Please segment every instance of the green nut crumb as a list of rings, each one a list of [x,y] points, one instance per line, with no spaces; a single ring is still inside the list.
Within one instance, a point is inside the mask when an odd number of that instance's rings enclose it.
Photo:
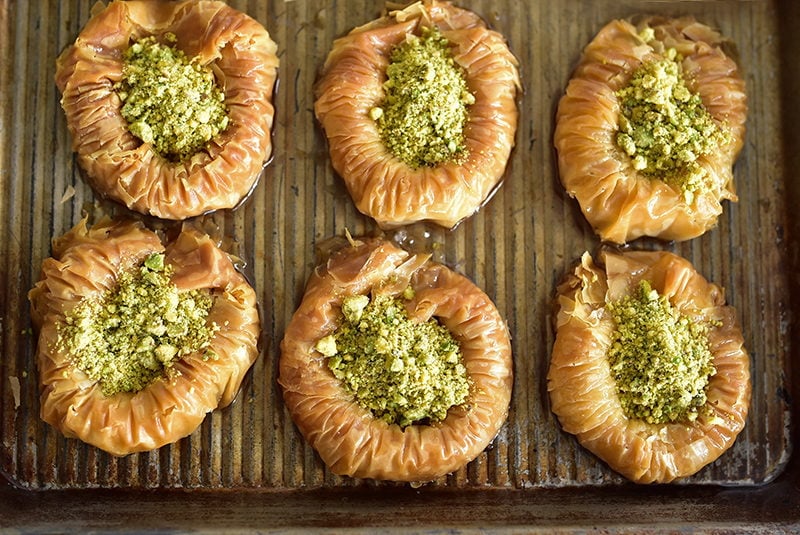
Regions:
[[[193,352],[207,348],[218,327],[207,322],[208,313],[212,305],[212,297],[201,290],[179,291],[170,280],[172,269],[164,263],[164,254],[155,253],[148,256],[140,267],[120,273],[116,286],[97,297],[81,301],[66,317],[64,323],[58,326],[57,349],[68,352],[74,366],[99,383],[103,394],[108,397],[121,392],[138,392],[158,378],[166,375],[177,360]],[[205,354],[210,358],[215,358],[212,350],[208,349]]]
[[[709,324],[696,321],[681,313],[662,295],[652,288],[648,281],[643,280],[635,293],[607,305],[616,326],[608,354],[609,363],[621,405],[627,417],[657,424],[684,421],[693,421],[706,410],[706,391],[710,377],[716,374],[708,341]]]
[[[366,295],[344,297],[342,305],[342,323],[335,332],[320,339],[314,348],[327,357],[328,367],[361,406],[371,411],[375,417],[404,427],[419,422],[437,422],[443,420],[451,407],[465,404],[469,395],[471,382],[466,371],[458,343],[446,328],[433,318],[426,322],[418,323],[408,318],[402,297],[377,295],[370,300]]]
[[[630,83],[616,93],[620,104],[619,129],[616,136],[616,143],[631,159],[634,168],[653,178],[659,179],[681,190],[687,202],[691,203],[696,194],[708,188],[708,174],[697,161],[699,157],[711,154],[719,147],[731,141],[731,133],[716,124],[704,106],[700,97],[689,90],[682,76],[681,59],[673,48],[665,53],[665,58],[645,63],[633,73]],[[653,38],[644,31],[640,36],[644,39]]]
[[[327,357],[335,356],[338,352],[335,335],[328,335],[317,341],[315,345],[315,349],[322,354]]]
[[[424,166],[434,167],[442,163],[461,160],[467,156],[467,150],[464,132],[468,119],[467,107],[475,102],[475,97],[469,91],[462,70],[453,59],[448,40],[435,28],[423,28],[421,36],[410,36],[393,50],[386,73],[388,78],[384,84],[385,97],[382,103],[369,111],[370,118],[375,121],[383,142],[391,153],[414,169]]]
[[[165,267],[164,256],[163,254],[150,254],[144,261],[144,266],[150,270],[158,272],[163,271]]]
[[[643,42],[648,43],[655,39],[655,32],[653,28],[649,27],[645,27],[639,32],[638,36]]]
[[[188,59],[182,51],[173,46],[162,45],[152,36],[135,41],[124,53],[123,78],[114,86],[123,104],[121,114],[128,123],[130,132],[143,141],[152,145],[153,149],[163,157],[173,161],[185,160],[203,148],[212,139],[227,128],[229,121],[223,93],[216,84],[213,72],[195,59]],[[174,34],[167,33],[164,40],[176,42]]]

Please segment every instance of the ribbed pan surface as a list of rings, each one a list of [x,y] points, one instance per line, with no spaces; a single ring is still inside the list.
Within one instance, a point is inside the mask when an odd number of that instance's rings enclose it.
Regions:
[[[234,0],[229,3],[263,23],[279,46],[281,64],[274,138],[275,154],[251,197],[241,209],[208,217],[204,224],[220,234],[230,251],[243,257],[263,307],[263,350],[233,407],[212,413],[192,436],[157,451],[116,458],[59,434],[39,419],[38,383],[26,293],[37,278],[41,261],[50,254],[50,240],[75,224],[84,212],[109,211],[109,205],[98,201],[77,168],[53,79],[55,59],[88,19],[93,0],[43,0],[39,2],[0,0],[0,234],[0,467],[14,484],[31,489],[105,487],[262,488],[287,489],[375,484],[335,476],[328,472],[294,427],[284,407],[276,380],[280,340],[316,260],[315,247],[329,237],[372,232],[375,225],[355,210],[342,183],[329,164],[324,139],[313,115],[313,84],[334,38],[382,13],[382,2],[359,0]],[[693,14],[735,40],[748,86],[750,109],[746,145],[735,169],[739,204],[727,204],[717,228],[699,238],[682,244],[645,242],[635,246],[671,250],[689,258],[707,278],[725,287],[728,300],[737,310],[752,359],[753,399],[748,424],[731,451],[688,481],[740,485],[766,482],[778,474],[789,453],[789,410],[786,387],[789,352],[788,264],[784,230],[791,206],[784,187],[792,175],[783,166],[776,2],[724,1],[530,0],[466,0],[461,4],[474,10],[505,35],[520,62],[524,88],[517,142],[503,185],[478,213],[451,231],[421,225],[401,231],[448,264],[471,278],[491,296],[507,320],[513,338],[515,381],[510,417],[492,446],[467,467],[433,484],[447,487],[528,488],[615,484],[623,481],[560,429],[548,406],[545,377],[553,338],[548,312],[555,284],[585,250],[594,251],[599,241],[559,184],[552,143],[555,108],[584,45],[609,19],[642,13]]]

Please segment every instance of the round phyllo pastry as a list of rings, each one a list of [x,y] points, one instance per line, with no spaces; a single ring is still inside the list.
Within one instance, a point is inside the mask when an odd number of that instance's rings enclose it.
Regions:
[[[433,261],[428,254],[411,254],[384,240],[357,241],[333,254],[327,262],[313,271],[301,303],[288,325],[281,346],[279,382],[283,389],[285,402],[298,429],[335,474],[383,480],[425,482],[453,472],[477,457],[492,441],[507,417],[512,385],[511,347],[507,327],[491,300],[468,279]]]
[[[385,228],[426,220],[450,228],[477,210],[495,190],[503,175],[513,146],[518,117],[515,98],[520,85],[517,63],[501,35],[491,29],[474,13],[437,0],[423,0],[357,28],[333,43],[316,88],[315,112],[327,137],[333,169],[342,177],[357,208]]]
[[[638,21],[614,20],[604,27],[585,49],[558,107],[554,137],[561,180],[569,195],[576,198],[586,218],[603,240],[621,244],[644,235],[669,240],[686,240],[700,235],[715,225],[725,200],[737,201],[733,183],[733,165],[743,145],[747,107],[744,81],[734,60],[726,52],[730,44],[719,33],[689,17],[676,19],[653,17]]]
[[[68,437],[75,437],[117,456],[155,449],[192,433],[211,410],[231,404],[244,377],[257,356],[260,326],[255,293],[225,253],[208,236],[187,228],[166,244],[157,234],[132,221],[103,220],[89,229],[85,220],[53,242],[53,256],[43,261],[41,277],[29,294],[34,325],[39,329],[37,361],[41,385],[41,417]]]
[[[57,59],[56,82],[79,163],[95,191],[139,212],[176,221],[214,210],[236,207],[254,187],[271,152],[271,130],[274,112],[271,100],[278,67],[275,44],[259,22],[219,1],[115,0],[103,9],[101,4],[74,42]]]
[[[733,307],[726,306],[722,290],[699,275],[687,260],[668,252],[629,252],[621,253],[603,252],[597,265],[586,252],[578,266],[557,289],[555,318],[556,336],[547,380],[551,405],[564,430],[577,436],[578,441],[619,473],[636,483],[667,482],[693,474],[728,450],[745,424],[751,393],[749,362]]]

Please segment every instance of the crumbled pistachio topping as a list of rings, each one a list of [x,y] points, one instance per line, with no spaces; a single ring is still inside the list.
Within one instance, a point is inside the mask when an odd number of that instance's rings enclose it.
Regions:
[[[384,143],[390,152],[414,169],[424,166],[434,167],[442,163],[463,159],[467,154],[464,132],[468,119],[467,107],[475,102],[475,97],[469,91],[462,70],[453,59],[448,40],[435,28],[423,28],[421,36],[409,35],[406,40],[393,50],[386,73],[388,78],[384,84],[385,98],[380,105],[371,109],[368,116],[376,122],[378,130]]]
[[[680,189],[684,194],[687,202],[691,203],[696,193],[707,188],[707,174],[697,161],[700,156],[710,154],[731,140],[730,132],[716,124],[704,106],[700,97],[688,89],[682,75],[681,58],[674,49],[668,49],[664,58],[645,63],[633,73],[629,84],[615,93],[620,103],[619,130],[616,137],[616,144],[632,159],[633,167],[647,175],[661,180]]]
[[[123,103],[121,113],[129,125],[130,132],[143,141],[152,145],[153,149],[163,157],[173,161],[185,160],[203,148],[212,139],[227,128],[229,121],[223,93],[216,84],[212,69],[201,65],[196,59],[188,59],[184,53],[176,47],[163,45],[151,36],[136,41],[124,52],[123,79],[114,87]],[[169,42],[176,42],[174,34],[167,33],[164,38]]]
[[[709,324],[693,320],[676,309],[665,296],[659,294],[648,282],[643,280],[635,293],[607,305],[616,325],[608,355],[612,375],[616,383],[619,400],[627,417],[653,423],[693,421],[706,409],[706,391],[710,377],[716,374],[708,341]]]
[[[467,401],[471,383],[464,365],[459,345],[447,329],[434,318],[424,322],[415,322],[409,319],[403,303],[414,292],[406,292],[400,297],[379,295],[370,300],[366,295],[345,296],[342,305],[342,323],[334,333],[324,337],[317,342],[315,349],[326,356],[329,368],[362,407],[370,410],[375,417],[404,427],[417,422],[437,422],[443,420],[451,407],[462,405]]]
[[[148,256],[140,267],[121,272],[116,286],[95,298],[84,299],[66,316],[64,324],[59,325],[57,348],[71,355],[73,365],[100,383],[103,394],[108,397],[121,392],[139,392],[157,378],[168,375],[173,364],[184,356],[207,348],[218,327],[206,321],[212,302],[210,294],[199,290],[179,291],[170,279],[172,268],[164,263],[164,255],[155,253]],[[210,359],[217,357],[208,349]]]
[[[655,32],[653,28],[648,26],[644,28],[639,32],[638,36],[643,42],[648,43],[655,39]]]

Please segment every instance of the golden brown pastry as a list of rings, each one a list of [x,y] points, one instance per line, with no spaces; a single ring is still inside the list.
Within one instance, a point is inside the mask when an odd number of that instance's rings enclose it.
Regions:
[[[668,252],[604,252],[597,265],[586,252],[579,265],[558,288],[555,320],[556,334],[548,376],[551,405],[564,430],[575,435],[580,443],[630,480],[641,483],[666,482],[693,474],[716,459],[731,446],[745,424],[751,393],[748,358],[733,309],[725,305],[723,291],[697,273],[687,260]],[[632,347],[617,337],[624,322],[617,320],[612,311],[615,303],[637,293],[643,281],[664,298],[705,335],[713,369],[704,390],[698,392],[685,418],[666,418],[666,410],[660,414],[656,411],[661,396],[673,403],[668,390],[637,395],[643,402],[637,406],[631,406],[632,392],[621,387],[616,378],[632,384],[626,373],[644,376],[659,367],[651,363],[638,370],[620,370],[610,356],[619,351],[617,343],[643,355],[643,345]],[[674,372],[657,377],[659,388],[668,388],[673,377],[685,374],[683,366],[691,367],[691,359],[676,356]],[[661,349],[657,358],[664,358],[668,350]],[[682,339],[679,331],[674,340]],[[644,356],[638,362],[648,362]]]
[[[231,404],[245,375],[258,355],[259,320],[255,293],[224,252],[219,249],[208,236],[187,228],[165,245],[157,235],[136,222],[105,220],[88,229],[85,219],[67,233],[53,241],[53,256],[43,261],[41,278],[29,293],[34,324],[39,330],[37,360],[41,384],[41,417],[69,437],[75,437],[117,456],[154,449],[193,433],[210,410]],[[153,337],[142,336],[139,326],[123,320],[117,329],[75,331],[72,327],[87,321],[108,326],[110,317],[129,318],[119,310],[110,311],[109,303],[122,307],[108,297],[138,273],[147,271],[147,278],[168,276],[171,294],[161,286],[154,286],[163,308],[148,294],[132,307],[133,312],[144,312],[147,330]],[[111,364],[86,353],[81,346],[98,349],[98,335],[108,340],[107,351],[122,354],[126,346],[151,344],[151,349],[137,353],[135,367],[116,359]],[[175,328],[209,330],[205,344],[182,355],[185,348],[170,348],[162,332]],[[196,316],[199,325],[181,321],[184,304],[190,312],[201,300],[206,302],[206,316]],[[173,294],[192,297],[179,302]],[[152,358],[164,359],[165,364],[159,366]],[[76,339],[70,338],[74,332],[83,332]],[[178,316],[171,319],[169,310]],[[98,375],[100,366],[107,367]]]
[[[272,151],[270,135],[274,112],[271,100],[278,67],[275,44],[260,23],[219,1],[115,1],[103,9],[101,4],[73,43],[57,59],[56,83],[62,94],[62,104],[79,162],[96,191],[141,213],[178,220],[215,210],[234,207],[251,191]],[[174,160],[155,152],[153,146],[133,134],[121,111],[123,105],[118,88],[123,78],[123,57],[131,44],[149,36],[169,44],[174,34],[175,47],[204,67],[210,68],[222,93],[227,111],[226,127],[190,157]],[[184,127],[178,134],[196,131],[195,127]]]
[[[615,20],[606,25],[587,46],[559,104],[554,138],[561,180],[569,195],[576,198],[586,218],[603,240],[622,244],[641,236],[650,236],[670,240],[683,240],[695,237],[714,226],[722,210],[721,200],[737,200],[734,188],[732,166],[743,145],[747,109],[745,85],[735,61],[724,52],[728,43],[719,33],[689,17],[674,19],[651,17],[635,23],[624,20]],[[637,159],[634,147],[618,142],[621,129],[625,130],[623,96],[619,92],[629,84],[637,69],[666,59],[679,63],[684,84],[692,94],[698,95],[713,124],[718,127],[724,140],[700,151],[694,146],[662,149],[660,157],[665,163],[677,158],[677,153],[693,155],[692,168],[680,172],[695,175],[688,183],[702,183],[702,187],[687,190],[669,179],[671,173],[655,166],[660,156],[652,156],[649,164]],[[705,124],[692,132],[699,146],[709,137]],[[641,143],[651,143],[650,132],[646,132]],[[645,124],[655,124],[654,119],[646,117]]]
[[[386,480],[424,482],[455,471],[476,457],[493,439],[507,416],[512,384],[511,347],[506,325],[490,299],[468,279],[429,259],[429,255],[411,255],[389,242],[372,240],[353,244],[335,253],[326,264],[319,266],[310,278],[302,301],[287,327],[281,346],[279,382],[283,389],[285,402],[297,427],[335,474]],[[375,416],[375,412],[362,406],[333,373],[319,343],[341,326],[343,306],[349,297],[366,296],[406,296],[405,309],[413,322],[424,322],[434,317],[457,341],[471,386],[465,403],[450,407],[442,421],[421,421],[404,426]]]
[[[502,178],[514,141],[518,115],[515,99],[520,85],[517,62],[500,34],[490,30],[476,14],[445,2],[426,0],[411,5],[358,28],[334,42],[316,89],[315,112],[327,136],[332,165],[345,182],[358,210],[374,219],[385,229],[426,219],[449,228],[476,211],[494,191]],[[383,101],[391,56],[396,47],[432,27],[436,27],[449,42],[453,60],[463,71],[469,94],[468,116],[464,131],[464,151],[461,157],[434,165],[411,166],[387,149],[372,113]]]

